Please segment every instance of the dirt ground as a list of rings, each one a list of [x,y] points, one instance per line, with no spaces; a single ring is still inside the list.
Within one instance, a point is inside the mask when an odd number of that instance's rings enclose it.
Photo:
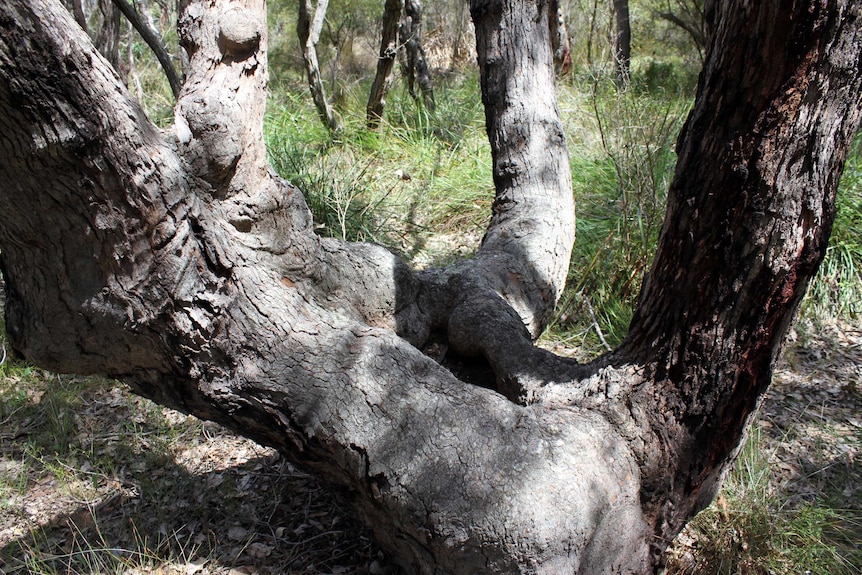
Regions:
[[[25,399],[0,411],[0,573],[99,573],[203,575],[276,574],[381,574],[393,572],[385,555],[347,510],[346,494],[330,492],[310,476],[292,467],[271,449],[262,448],[223,429],[136,398],[117,383],[24,371],[4,381],[6,398],[13,386]],[[860,467],[862,428],[862,326],[806,323],[796,329],[759,414],[758,428],[771,472],[769,482],[789,507],[830,493],[840,505],[862,517],[862,475]],[[697,559],[704,535],[685,532],[670,554],[678,572],[704,572]],[[63,434],[52,442],[45,433]],[[850,533],[862,543],[862,533]]]

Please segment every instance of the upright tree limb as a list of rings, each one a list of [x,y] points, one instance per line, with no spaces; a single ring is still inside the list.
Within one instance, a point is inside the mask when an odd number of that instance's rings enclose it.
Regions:
[[[404,0],[386,0],[383,17],[380,52],[378,57],[376,73],[370,92],[366,109],[367,123],[369,127],[373,129],[378,127],[382,119],[385,106],[386,96],[393,80],[393,68],[398,50],[398,38],[399,22],[404,4]]]
[[[299,9],[297,25],[297,30],[311,93],[319,115],[324,124],[333,132],[339,132],[342,128],[341,121],[333,110],[328,101],[320,72],[316,49],[324,23],[328,4],[328,0],[318,0],[316,7],[312,12],[310,0],[299,0]]]
[[[433,112],[435,108],[432,79],[425,56],[425,52],[422,43],[422,6],[420,0],[405,0],[404,7],[404,18],[401,28],[401,36],[407,56],[407,72],[409,92],[414,99],[417,98],[414,84],[418,83],[421,91],[424,104],[429,111]]]
[[[628,86],[631,73],[631,30],[629,4],[629,0],[613,0],[612,4],[613,10],[614,24],[612,36],[612,45],[613,53],[616,69],[617,85],[622,88]]]
[[[655,519],[675,534],[683,520],[711,500],[759,399],[769,384],[780,345],[810,281],[825,254],[835,212],[835,194],[844,159],[862,115],[862,5],[855,1],[826,4],[799,0],[714,5],[711,37],[694,107],[679,138],[677,171],[669,192],[667,215],[652,268],[646,277],[628,336],[617,357],[649,366],[644,373],[657,382],[643,391],[656,394],[665,408],[644,415],[668,443],[645,470],[645,501],[660,501]]]
[[[173,94],[176,99],[182,86],[182,81],[173,64],[172,58],[164,44],[159,33],[150,26],[148,22],[141,17],[133,6],[126,0],[112,0],[117,7],[140,35],[156,56],[167,78]]]
[[[549,21],[552,46],[554,57],[555,70],[558,75],[563,76],[570,72],[572,64],[570,43],[563,10],[558,0],[551,0]]]
[[[123,71],[120,65],[119,54],[119,43],[121,19],[121,14],[115,7],[110,0],[98,0],[98,10],[100,15],[99,22],[96,32],[95,44],[100,53],[110,62],[119,75],[123,76]]]

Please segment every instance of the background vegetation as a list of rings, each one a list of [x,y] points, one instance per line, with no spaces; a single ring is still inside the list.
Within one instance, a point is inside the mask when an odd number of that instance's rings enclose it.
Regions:
[[[4,341],[0,369],[0,571],[11,573],[188,573],[206,572],[385,573],[386,559],[331,495],[275,455],[216,428],[132,397],[115,382],[49,374],[8,356]],[[295,30],[295,1],[270,2],[271,94],[265,132],[272,166],[304,191],[320,234],[385,244],[417,267],[440,265],[469,255],[477,248],[489,214],[493,186],[468,15],[464,3],[448,0],[426,5],[426,50],[434,72],[436,109],[432,114],[409,95],[405,83],[396,80],[379,130],[365,128],[365,106],[374,66],[381,1],[334,0],[319,49],[328,94],[346,126],[334,136],[320,122],[307,91]],[[773,389],[718,500],[692,522],[669,553],[669,573],[730,574],[862,573],[862,498],[860,480],[862,341],[859,318],[862,306],[862,144],[857,144],[847,163],[838,198],[839,212],[826,260],[810,291]],[[659,14],[699,7],[696,0],[632,0],[633,59],[630,85],[623,89],[616,83],[608,41],[612,20],[606,3],[572,0],[565,5],[574,61],[571,72],[559,80],[559,105],[568,139],[578,214],[577,241],[568,284],[552,326],[540,344],[585,360],[618,343],[624,335],[662,223],[667,187],[674,173],[676,137],[693,99],[702,52],[691,36]],[[155,62],[131,30],[126,32],[127,81],[152,117],[162,126],[170,126],[172,95]],[[156,2],[149,8],[157,20],[171,12]],[[176,51],[176,37],[167,24],[165,40]]]

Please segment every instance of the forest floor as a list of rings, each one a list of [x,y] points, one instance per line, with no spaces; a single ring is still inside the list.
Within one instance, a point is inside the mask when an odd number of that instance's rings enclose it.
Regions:
[[[120,384],[105,380],[51,374],[6,360],[0,381],[0,573],[109,573],[178,575],[309,574],[379,574],[393,572],[384,553],[375,546],[370,535],[350,513],[343,494],[334,493],[283,460],[274,450],[259,446],[224,429],[134,397]],[[795,509],[828,509],[840,512],[815,517],[814,529],[827,527],[846,549],[862,546],[862,341],[862,325],[802,322],[792,335],[772,387],[762,405],[749,444],[740,459],[744,475],[763,474],[758,497],[765,497],[767,513],[787,513]],[[726,487],[715,503],[677,539],[669,554],[669,573],[816,573],[790,552],[758,548],[735,515],[746,512],[732,487]],[[733,554],[725,571],[716,562],[716,548]],[[846,560],[847,573],[861,573],[857,555]]]

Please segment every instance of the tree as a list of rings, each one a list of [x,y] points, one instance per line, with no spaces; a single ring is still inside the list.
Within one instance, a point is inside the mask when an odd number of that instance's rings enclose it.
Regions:
[[[846,152],[862,115],[862,5],[853,1],[712,2],[706,12],[710,41],[696,101],[678,142],[679,162],[655,261],[644,283],[629,335],[619,348],[585,366],[536,348],[532,342],[546,325],[565,279],[574,226],[566,147],[556,108],[547,3],[473,0],[472,9],[496,191],[493,215],[477,256],[443,269],[415,273],[384,248],[317,237],[300,191],[267,170],[261,133],[266,89],[266,40],[264,5],[188,0],[178,23],[191,62],[171,133],[160,132],[127,94],[117,76],[56,0],[25,0],[0,6],[0,144],[2,272],[7,283],[6,323],[10,341],[20,353],[51,370],[109,374],[155,401],[219,422],[270,446],[348,492],[379,540],[412,573],[647,573],[658,569],[662,551],[689,518],[711,500],[770,377],[783,336],[824,253],[834,215],[834,196]],[[489,388],[469,383],[420,352],[432,336],[486,371]]]
[[[565,20],[565,16],[558,0],[552,0],[549,9],[549,23],[554,62],[556,73],[561,76],[568,74],[570,72],[572,64],[570,43]]]
[[[706,42],[706,33],[704,29],[704,0],[675,0],[672,7],[670,0],[667,0],[665,11],[657,12],[658,17],[667,20],[680,28],[687,33],[694,43],[702,58]]]
[[[423,12],[421,0],[404,0],[404,12],[400,28],[401,43],[404,45],[406,54],[406,70],[409,92],[414,99],[418,99],[415,88],[415,84],[419,84],[422,95],[422,100],[427,109],[432,112],[435,110],[432,79],[422,44],[422,22]]]
[[[305,65],[311,94],[319,115],[325,126],[336,133],[342,130],[341,122],[328,102],[320,72],[316,48],[319,41],[325,18],[328,4],[328,0],[318,0],[316,8],[312,10],[310,0],[300,0],[297,24],[297,31]]]
[[[616,67],[617,85],[621,87],[627,87],[631,73],[631,34],[629,0],[613,0],[612,5],[613,18],[612,47],[614,59]]]
[[[386,0],[382,21],[381,45],[378,57],[377,67],[366,107],[367,124],[371,128],[376,128],[382,119],[386,96],[393,80],[393,67],[398,51],[398,42],[399,22],[404,5],[404,0]]]

